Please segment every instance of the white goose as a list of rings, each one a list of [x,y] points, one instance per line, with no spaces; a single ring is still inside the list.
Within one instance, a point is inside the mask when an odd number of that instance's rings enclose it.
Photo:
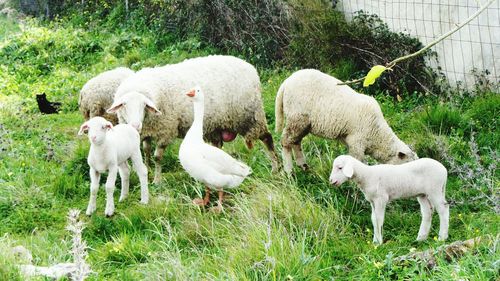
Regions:
[[[203,139],[204,98],[204,95],[199,86],[185,94],[193,99],[194,111],[194,120],[192,124],[180,146],[179,153],[179,157],[181,165],[191,177],[205,184],[205,194],[204,198],[193,199],[193,203],[200,206],[208,205],[211,188],[217,190],[219,195],[218,206],[214,209],[217,211],[222,211],[222,204],[224,193],[223,188],[234,188],[240,185],[247,176],[251,174],[251,168],[233,158],[228,154],[222,150],[213,146],[206,144]]]

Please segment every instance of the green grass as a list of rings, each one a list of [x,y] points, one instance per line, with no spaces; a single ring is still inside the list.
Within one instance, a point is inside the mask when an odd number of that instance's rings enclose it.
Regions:
[[[19,31],[19,27],[17,23],[17,22],[2,15],[1,17],[0,15],[0,40],[4,40],[5,38],[6,37],[11,34]]]
[[[100,190],[96,214],[90,217],[80,216],[87,225],[83,235],[90,247],[88,261],[95,272],[88,280],[405,280],[494,280],[499,278],[498,270],[499,250],[492,244],[485,244],[450,262],[439,256],[436,268],[428,269],[416,262],[404,266],[392,264],[392,257],[443,245],[433,239],[438,233],[438,219],[435,215],[430,240],[420,243],[415,242],[420,220],[419,206],[416,200],[400,200],[389,205],[384,228],[384,244],[377,247],[372,244],[370,208],[360,191],[352,183],[334,188],[327,183],[332,161],[338,155],[346,152],[346,148],[337,142],[309,136],[304,140],[304,150],[312,170],[308,172],[297,171],[293,177],[270,173],[270,164],[261,144],[248,151],[241,138],[223,148],[250,165],[254,174],[227,198],[225,213],[219,215],[194,207],[190,201],[204,190],[184,172],[177,159],[179,140],[170,146],[163,162],[163,183],[150,186],[152,202],[146,206],[139,205],[138,178],[133,174],[131,196],[124,202],[116,204],[116,213],[111,219],[104,216],[104,193]],[[86,160],[89,141],[76,135],[83,118],[76,110],[78,91],[87,80],[101,71],[123,64],[135,68],[177,62],[185,58],[215,53],[213,49],[202,49],[196,39],[172,43],[167,49],[158,50],[154,45],[154,35],[127,30],[95,32],[78,28],[64,22],[45,24],[30,21],[22,32],[14,25],[4,25],[9,35],[0,41],[0,59],[5,62],[0,73],[0,252],[0,280],[22,280],[15,266],[16,258],[7,253],[12,246],[23,245],[32,251],[35,265],[50,265],[71,260],[69,234],[65,229],[67,212],[73,207],[84,211],[88,202],[89,182]],[[454,101],[415,97],[396,102],[382,95],[377,96],[388,122],[400,137],[415,148],[420,157],[432,157],[442,161],[450,170],[447,194],[451,204],[449,241],[462,240],[478,236],[499,234],[500,219],[486,197],[498,194],[498,169],[490,165],[498,160],[499,138],[496,118],[500,102],[495,92]],[[274,128],[274,96],[280,84],[294,70],[262,68],[263,100],[270,127]],[[44,91],[50,99],[64,102],[63,111],[56,115],[42,115],[37,112],[34,94]],[[479,144],[476,151],[469,146],[472,139]],[[349,66],[332,71],[344,72]],[[466,176],[469,169],[474,177]]]

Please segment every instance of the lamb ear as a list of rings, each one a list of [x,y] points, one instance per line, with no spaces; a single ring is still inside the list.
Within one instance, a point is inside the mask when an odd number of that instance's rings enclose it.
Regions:
[[[82,124],[78,133],[78,135],[82,135],[87,131],[89,127],[86,121],[84,124]]]
[[[342,169],[342,172],[346,177],[351,178],[353,175],[353,169],[352,162],[348,161],[347,161]]]
[[[106,125],[105,125],[107,129],[107,130],[111,130],[113,127],[112,123],[108,121],[107,121]]]
[[[124,105],[124,101],[122,100],[118,100],[114,101],[114,102],[108,110],[107,108],[107,113],[115,113]]]
[[[152,113],[157,115],[161,115],[162,113],[155,105],[150,99],[147,98],[145,99],[146,109]]]

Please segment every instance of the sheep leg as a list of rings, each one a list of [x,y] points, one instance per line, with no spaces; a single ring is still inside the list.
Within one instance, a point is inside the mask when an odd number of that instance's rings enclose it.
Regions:
[[[109,168],[108,176],[107,178],[105,187],[106,191],[106,204],[105,215],[109,217],[113,215],[114,213],[114,200],[113,196],[115,188],[115,185],[118,169],[116,166],[114,167]]]
[[[96,200],[99,187],[100,177],[100,173],[95,170],[96,169],[90,168],[90,173],[89,171],[91,181],[90,188],[90,197],[88,207],[87,206],[86,214],[90,216],[96,209]]]
[[[145,138],[142,143],[143,145],[144,155],[145,161],[144,161],[148,169],[149,168],[151,167],[151,156],[152,146],[152,142],[151,138]]]
[[[378,239],[377,234],[377,223],[375,210],[374,203],[372,202],[370,202],[372,211],[371,214],[371,218],[373,229],[373,243],[374,243],[379,240],[376,239]]]
[[[293,168],[292,157],[292,150],[293,146],[300,142],[310,131],[310,124],[307,116],[301,115],[299,116],[289,117],[286,125],[283,131],[281,142],[283,149],[283,162],[285,172],[289,174],[291,173]]]
[[[167,145],[161,144],[157,144],[157,147],[155,151],[155,173],[153,183],[155,184],[159,184],[161,181],[161,176],[162,170],[161,163],[166,146]]]
[[[124,201],[128,196],[129,192],[129,182],[130,170],[127,162],[120,164],[118,168],[121,180],[121,192],[120,196],[119,201],[120,202]]]
[[[223,144],[223,142],[221,141],[211,141],[211,145],[218,148],[222,148]]]
[[[223,141],[221,137],[212,137],[210,140],[211,145],[218,148],[222,148],[223,144]]]
[[[432,214],[433,210],[431,205],[429,201],[426,196],[418,196],[417,199],[420,205],[422,220],[418,234],[417,239],[417,241],[422,241],[428,238],[429,233],[431,225],[432,218]]]
[[[200,206],[205,206],[209,203],[210,195],[211,190],[210,189],[207,185],[205,188],[205,194],[204,198],[197,198],[192,201],[193,203],[194,204]]]
[[[292,146],[295,157],[296,164],[304,171],[307,171],[309,167],[308,166],[306,162],[304,154],[301,147],[301,141],[299,141],[299,142],[293,145]]]
[[[372,223],[374,228],[374,232],[373,243],[376,244],[381,244],[383,243],[382,232],[382,228],[384,221],[385,210],[386,202],[382,200],[379,199],[374,201],[371,205],[372,205]]]
[[[291,174],[292,172],[293,167],[292,150],[290,146],[283,146],[282,152],[283,162],[284,169],[287,174]]]
[[[134,169],[137,173],[139,178],[141,189],[141,199],[140,203],[143,204],[148,204],[149,200],[148,179],[148,174],[146,165],[143,162],[141,156],[140,151],[139,149],[133,157],[132,155],[132,161]]]
[[[363,162],[365,157],[365,147],[363,144],[363,138],[360,138],[356,136],[350,135],[346,137],[345,142],[347,144],[349,152],[349,155]]]
[[[274,147],[273,139],[271,134],[270,133],[266,131],[259,139],[263,142],[266,148],[266,152],[270,158],[271,160],[272,168],[272,172],[277,172],[279,169],[279,163],[278,156]]]
[[[437,207],[440,220],[439,240],[444,241],[448,238],[449,218],[449,204],[445,202],[443,202],[438,208]]]
[[[444,198],[445,197],[438,198],[432,197],[428,197],[431,202],[431,203],[436,210],[439,216],[440,224],[439,236],[439,240],[443,241],[447,239],[448,238],[449,218],[449,205]]]

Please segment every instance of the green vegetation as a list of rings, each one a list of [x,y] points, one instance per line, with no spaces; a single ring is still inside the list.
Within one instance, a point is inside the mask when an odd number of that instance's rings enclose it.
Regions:
[[[415,241],[421,219],[417,200],[396,201],[388,207],[384,229],[385,244],[377,247],[372,244],[370,208],[360,191],[351,183],[336,188],[327,184],[332,160],[347,150],[340,143],[309,136],[303,142],[311,169],[308,173],[297,170],[293,177],[270,173],[270,163],[260,144],[248,151],[241,139],[225,145],[224,149],[250,165],[255,173],[227,199],[225,212],[219,215],[194,207],[190,201],[204,190],[184,172],[177,159],[179,140],[169,148],[164,159],[164,182],[150,187],[152,202],[146,206],[139,205],[138,178],[133,174],[130,199],[116,205],[116,215],[111,218],[104,217],[104,196],[100,190],[97,213],[91,217],[81,216],[86,223],[84,238],[90,246],[88,262],[95,273],[88,280],[438,280],[498,280],[500,252],[497,247],[500,222],[498,196],[499,177],[497,168],[500,136],[496,128],[500,102],[498,93],[483,91],[436,97],[404,91],[401,103],[380,91],[375,95],[390,125],[401,138],[414,147],[420,157],[431,157],[442,161],[450,171],[446,194],[451,206],[449,242],[485,235],[496,235],[495,244],[484,244],[460,258],[449,261],[440,256],[434,269],[428,269],[417,262],[397,266],[392,259],[414,250],[419,251],[443,245],[431,238],[437,235],[438,221],[435,215],[430,240],[420,243]],[[207,44],[203,37],[160,33],[131,12],[128,22],[122,22],[123,7],[107,8],[99,13],[84,12],[48,22],[27,19],[22,30],[1,17],[0,69],[0,251],[5,254],[0,255],[0,280],[22,280],[15,266],[15,257],[7,253],[11,246],[22,245],[32,251],[35,265],[50,265],[71,260],[69,236],[65,229],[67,212],[72,208],[85,209],[88,200],[89,181],[86,160],[88,139],[75,135],[83,119],[76,109],[79,89],[88,79],[105,70],[124,65],[137,70],[143,67],[178,62],[186,58],[218,53],[221,47]],[[274,97],[280,83],[296,69],[277,65],[260,65],[264,104],[270,127],[274,128]],[[35,94],[46,92],[48,99],[64,103],[62,112],[55,115],[41,115],[36,108]],[[324,66],[331,74],[344,78],[358,68],[353,61],[347,60]],[[279,135],[273,136],[279,144]]]

